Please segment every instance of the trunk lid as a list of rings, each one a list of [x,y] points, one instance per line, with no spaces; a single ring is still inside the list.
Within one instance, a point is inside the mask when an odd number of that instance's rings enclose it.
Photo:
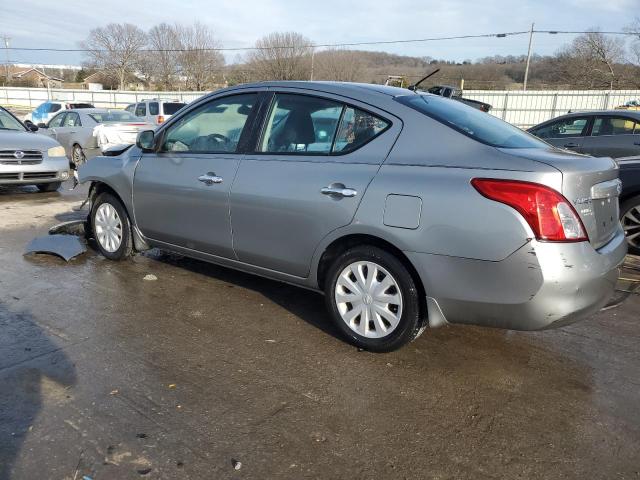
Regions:
[[[552,148],[547,149],[500,149],[505,153],[526,158],[554,167],[562,173],[562,193],[572,204],[582,220],[591,244],[597,249],[605,245],[613,238],[620,227],[619,220],[619,204],[618,200],[621,190],[621,184],[618,179],[619,173],[617,163],[609,157],[598,158]]]

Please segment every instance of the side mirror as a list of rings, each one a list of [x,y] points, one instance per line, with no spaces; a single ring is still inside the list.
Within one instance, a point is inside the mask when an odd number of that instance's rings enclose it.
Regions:
[[[47,126],[46,124],[41,122],[42,123],[38,123],[37,127],[41,128],[45,128],[46,130]]]
[[[155,144],[155,134],[153,130],[146,130],[141,132],[137,135],[136,142],[136,146],[140,148],[144,151],[153,151]]]
[[[29,120],[25,120],[24,124],[30,131],[34,132],[38,131],[39,127]]]

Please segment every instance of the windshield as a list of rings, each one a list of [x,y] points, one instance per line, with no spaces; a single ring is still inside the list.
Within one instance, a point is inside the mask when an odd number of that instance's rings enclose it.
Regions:
[[[5,130],[24,131],[27,129],[19,121],[8,112],[4,109],[0,107],[0,130]]]
[[[126,111],[114,110],[115,111],[111,111],[96,113],[90,113],[89,116],[94,119],[98,123],[121,122],[143,122],[144,120],[137,117]]]
[[[180,103],[174,102],[176,103],[164,103],[163,106],[163,110],[165,115],[173,115],[185,105],[184,103]]]
[[[398,97],[397,101],[414,109],[478,141],[495,147],[506,148],[547,148],[547,144],[514,126],[491,115],[466,105],[458,101],[430,95],[418,94]]]

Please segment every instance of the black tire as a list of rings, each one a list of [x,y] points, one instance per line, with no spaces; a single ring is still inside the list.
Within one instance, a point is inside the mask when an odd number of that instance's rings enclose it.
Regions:
[[[40,184],[36,185],[36,186],[40,192],[52,192],[56,191],[61,187],[62,183],[63,182],[51,182],[53,183]]]
[[[422,312],[420,292],[410,272],[401,261],[392,254],[378,247],[364,245],[351,248],[343,253],[335,259],[328,272],[325,290],[325,299],[327,307],[337,327],[348,340],[357,347],[374,352],[389,352],[397,349],[409,343],[418,337],[422,332],[427,323],[426,313]],[[403,304],[400,319],[395,328],[386,336],[379,338],[369,338],[359,334],[350,328],[342,318],[335,297],[336,284],[341,273],[350,265],[360,261],[373,262],[390,273],[398,285]]]
[[[81,146],[77,144],[73,145],[71,160],[70,165],[72,169],[77,170],[82,164],[86,163],[86,159],[85,155]]]
[[[92,235],[101,254],[111,260],[119,261],[130,257],[133,251],[132,232],[129,217],[121,201],[115,196],[109,193],[105,192],[99,194],[92,206],[90,217],[90,222]],[[101,243],[96,232],[96,215],[100,207],[105,204],[109,204],[117,213],[121,223],[122,238],[119,247],[114,251],[107,250]]]
[[[625,219],[625,216],[631,212],[634,218],[640,220],[640,194],[624,201],[620,207],[620,219],[626,231],[627,236],[630,234],[640,233],[640,224],[636,224],[634,220],[629,219]],[[633,240],[635,246],[630,239],[627,239],[630,254],[640,255],[640,235]]]

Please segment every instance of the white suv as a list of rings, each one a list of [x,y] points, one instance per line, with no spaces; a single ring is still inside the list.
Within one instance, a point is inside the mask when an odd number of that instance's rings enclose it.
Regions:
[[[146,99],[137,103],[128,105],[125,110],[142,119],[152,124],[159,125],[164,122],[179,110],[187,104],[176,100],[152,99]]]

